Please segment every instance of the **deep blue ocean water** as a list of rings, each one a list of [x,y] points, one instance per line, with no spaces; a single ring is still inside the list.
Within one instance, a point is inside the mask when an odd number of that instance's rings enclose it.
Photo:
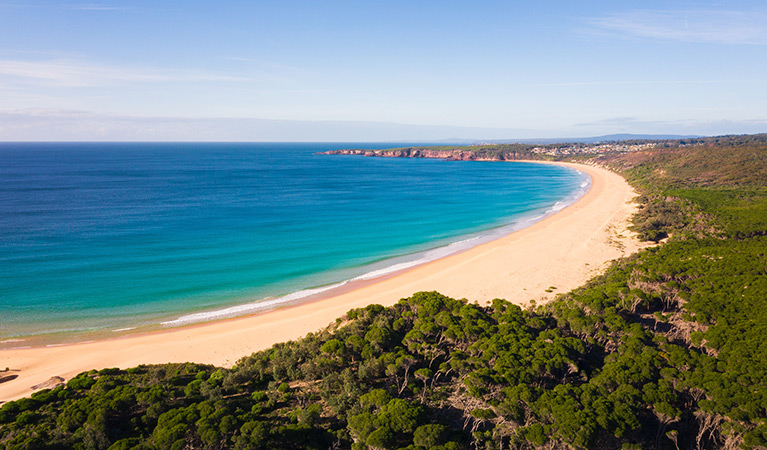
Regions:
[[[191,143],[0,143],[0,344],[20,346],[42,335],[50,342],[82,339],[90,334],[137,327],[158,327],[244,313],[291,299],[358,277],[370,277],[465,248],[535,219],[576,199],[585,189],[587,177],[576,170],[551,165],[316,155],[320,151],[344,148],[390,148],[402,144]]]

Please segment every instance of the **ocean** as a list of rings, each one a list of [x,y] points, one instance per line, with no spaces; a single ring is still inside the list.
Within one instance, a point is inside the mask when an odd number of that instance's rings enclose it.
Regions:
[[[0,143],[0,348],[63,343],[198,322],[257,312],[324,292],[354,280],[374,278],[472,247],[532,223],[578,199],[588,189],[588,176],[573,169],[553,165],[318,155],[321,151],[346,148],[388,148],[406,145],[391,143]]]

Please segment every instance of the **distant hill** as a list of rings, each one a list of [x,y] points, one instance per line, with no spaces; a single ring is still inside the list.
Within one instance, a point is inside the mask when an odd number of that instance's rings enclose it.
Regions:
[[[512,143],[529,144],[538,144],[543,145],[559,143],[592,143],[613,141],[636,140],[671,140],[699,138],[704,136],[692,135],[663,135],[641,134],[612,134],[592,137],[566,138],[543,138],[521,139],[505,139],[501,140],[493,139],[489,140],[477,139],[466,139],[460,138],[440,140],[434,142],[456,144],[471,144],[479,142],[485,143],[508,144]]]

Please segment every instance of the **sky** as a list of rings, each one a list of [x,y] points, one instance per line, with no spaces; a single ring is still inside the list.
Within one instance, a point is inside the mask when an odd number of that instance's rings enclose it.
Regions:
[[[518,139],[597,136],[612,133],[712,135],[767,132],[767,2],[759,1],[500,1],[405,0],[159,1],[130,0],[89,2],[0,0],[0,141],[76,140],[81,141],[405,141],[452,139]]]

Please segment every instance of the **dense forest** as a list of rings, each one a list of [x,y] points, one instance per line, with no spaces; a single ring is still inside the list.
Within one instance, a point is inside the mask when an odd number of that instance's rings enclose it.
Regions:
[[[416,293],[388,309],[377,305],[352,310],[322,331],[242,358],[231,370],[191,363],[93,371],[81,374],[60,387],[3,405],[0,411],[0,448],[164,449],[205,448],[328,449],[706,449],[765,448],[767,442],[767,136],[745,136],[672,143],[646,151],[590,155],[590,162],[621,172],[641,193],[641,208],[634,225],[643,238],[663,243],[613,264],[604,275],[546,305],[525,310],[500,298],[485,306],[431,292]]]

